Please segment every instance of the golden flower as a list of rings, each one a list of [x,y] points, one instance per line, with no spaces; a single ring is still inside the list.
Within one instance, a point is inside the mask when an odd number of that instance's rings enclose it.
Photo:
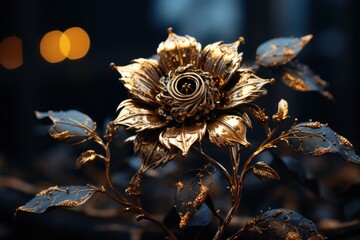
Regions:
[[[242,38],[228,45],[221,42],[210,44],[202,50],[201,45],[191,36],[178,36],[169,27],[167,40],[158,45],[157,53],[158,59],[135,59],[131,64],[124,66],[113,66],[121,75],[120,80],[135,98],[122,101],[118,108],[119,114],[113,123],[126,126],[130,129],[136,130],[137,134],[134,140],[135,152],[140,152],[143,161],[147,162],[147,167],[154,167],[164,164],[174,158],[178,149],[180,149],[184,157],[194,143],[206,137],[217,146],[233,146],[237,143],[246,146],[250,145],[246,138],[246,129],[252,125],[247,113],[234,109],[243,104],[250,103],[267,92],[261,87],[271,81],[257,77],[250,69],[241,68],[242,53],[238,53],[238,46],[243,40]]]

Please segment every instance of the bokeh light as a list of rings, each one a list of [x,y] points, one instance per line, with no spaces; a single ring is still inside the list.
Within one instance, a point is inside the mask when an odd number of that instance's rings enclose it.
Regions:
[[[63,33],[62,34],[59,41],[59,45],[61,53],[66,57],[67,57],[70,51],[71,46],[70,45],[70,41],[67,35]]]
[[[19,37],[13,36],[9,36],[1,41],[0,44],[0,64],[4,67],[8,69],[14,69],[20,67],[23,63],[22,42],[22,41]]]
[[[90,39],[86,31],[79,27],[74,27],[67,29],[64,33],[68,38],[70,42],[70,50],[67,55],[67,58],[72,59],[78,59],[84,57],[87,53],[90,47]]]
[[[90,39],[86,31],[79,27],[72,27],[63,32],[56,30],[48,32],[42,39],[40,45],[40,51],[45,60],[51,63],[55,63],[63,61],[66,58],[73,60],[82,58],[86,55],[90,47]]]
[[[52,63],[56,63],[61,61],[65,59],[66,55],[61,51],[61,38],[63,34],[62,32],[58,30],[53,30],[55,31],[51,31],[46,34],[45,34],[40,43],[40,52],[44,59],[49,62]],[[66,40],[62,40],[64,43],[65,41]],[[65,51],[65,46],[64,49]]]

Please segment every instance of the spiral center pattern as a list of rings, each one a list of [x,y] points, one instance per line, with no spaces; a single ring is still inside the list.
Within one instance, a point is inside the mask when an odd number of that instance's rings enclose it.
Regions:
[[[168,118],[176,120],[178,122],[183,122],[187,120],[197,120],[203,117],[215,108],[215,104],[219,99],[219,93],[210,74],[202,71],[198,69],[192,70],[182,67],[173,72],[165,79],[160,80],[162,87],[161,93],[157,95],[157,100],[162,107],[158,108],[158,113]]]

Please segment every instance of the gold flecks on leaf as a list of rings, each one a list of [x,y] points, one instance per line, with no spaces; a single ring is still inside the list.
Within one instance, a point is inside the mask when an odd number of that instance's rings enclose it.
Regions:
[[[50,131],[49,133],[51,136],[52,137],[57,140],[64,141],[65,141],[70,138],[73,137],[69,132],[70,131],[64,131],[59,133],[57,132]]]
[[[302,123],[302,125],[300,126],[311,128],[320,128],[325,125],[320,123],[321,122],[316,121],[314,122],[310,122]]]
[[[196,39],[188,35],[184,36],[179,36],[174,33],[170,27],[168,33],[168,37],[166,41],[160,43],[157,50],[158,55],[159,59],[159,63],[162,69],[163,69],[167,72],[174,70],[181,66],[185,66],[189,64],[196,66],[198,65],[200,50],[201,52],[201,44],[196,41]]]
[[[141,101],[132,99],[127,99],[120,103],[118,109],[120,112],[117,118],[113,121],[115,125],[116,124],[128,126],[128,129],[134,129],[137,131],[142,131],[146,129],[154,129],[162,127],[167,124],[166,120],[157,114],[155,110]]]
[[[315,147],[312,153],[312,156],[321,156],[323,155],[331,152],[331,147],[322,147],[318,146],[316,147]]]
[[[297,232],[288,232],[286,236],[286,239],[284,240],[301,240],[303,239],[299,233]]]
[[[256,76],[251,70],[247,69],[239,69],[232,78],[229,84],[229,88],[224,89],[224,99],[222,105],[218,107],[221,109],[228,109],[233,108],[241,104],[249,103],[266,94],[266,90],[262,88],[266,84],[274,82],[272,79],[263,79]],[[236,84],[231,85],[232,81]]]
[[[328,87],[328,83],[323,80],[310,69],[307,65],[301,64],[297,62],[291,62],[281,68],[280,73],[281,78],[284,84],[295,90],[303,92],[313,91],[317,91],[330,101],[334,99],[331,93],[325,90],[326,87]]]
[[[181,228],[181,229],[185,228],[187,224],[190,217],[190,213],[188,212],[184,213],[186,214],[180,214],[180,219],[179,228]]]
[[[326,238],[320,234],[319,234],[315,236],[312,236],[306,239],[307,240],[326,240]]]
[[[201,184],[200,185],[200,190],[199,194],[198,194],[193,202],[193,207],[197,209],[198,208],[203,204],[207,196],[209,189],[209,187],[205,185]]]
[[[76,161],[76,168],[78,169],[83,166],[86,165],[87,165],[94,161],[98,155],[96,153],[94,150],[87,150],[87,151],[82,153],[78,159]]]
[[[184,184],[180,181],[179,180],[176,184],[178,192],[179,191],[180,191],[184,188]]]
[[[250,231],[253,231],[257,233],[260,239],[275,239],[298,240],[316,240],[324,240],[319,233],[316,225],[312,221],[308,219],[296,212],[288,209],[279,208],[281,209],[271,209],[267,211],[256,217],[256,218],[253,222],[254,224],[250,227]],[[261,231],[257,231],[255,230],[261,229]]]
[[[176,157],[177,151],[176,149],[169,149],[160,143],[158,138],[159,134],[158,132],[153,132],[143,131],[137,135],[134,141],[134,150],[135,154],[139,153],[142,161],[141,171],[144,172],[151,168],[156,168],[160,166],[163,166],[170,161]]]
[[[255,176],[261,179],[262,178],[264,178],[272,180],[280,180],[280,178],[276,171],[267,164],[263,162],[257,162],[252,169],[253,172]]]
[[[24,205],[19,207],[16,211],[20,210],[33,213],[42,213],[46,211],[50,207],[73,207],[80,206],[89,200],[93,195],[95,193],[102,190],[92,185],[88,185],[86,186],[65,186],[57,187],[59,186],[54,186],[42,191]]]
[[[212,175],[215,169],[213,165],[208,164],[201,168],[189,171],[183,175],[181,179],[177,185],[177,191],[175,199],[175,208],[181,220],[180,223],[180,228],[187,226],[188,220],[195,216],[200,210],[199,210],[205,201],[208,195],[213,179]]]
[[[287,142],[294,150],[303,154],[314,156],[321,156],[325,154],[332,153],[338,153],[345,160],[354,163],[360,164],[360,160],[359,156],[355,153],[353,145],[344,137],[340,135],[335,132],[326,124],[322,124],[318,122],[307,122],[303,123],[300,123],[292,127],[284,136],[283,140]]]
[[[201,55],[201,64],[200,68],[205,71],[208,72],[214,76],[219,77],[218,84],[219,88],[225,85],[228,81],[228,80],[232,75],[240,66],[242,59],[242,53],[238,53],[238,47],[241,42],[240,38],[239,40],[233,43],[229,44],[223,44],[222,42],[218,42],[211,44],[207,45],[204,49]]]
[[[196,123],[192,125],[186,126],[188,125],[183,124],[179,127],[170,127],[165,130],[160,134],[159,139],[161,143],[169,149],[171,149],[171,146],[174,146],[178,148],[182,151],[182,156],[186,156],[189,150],[193,143],[197,141],[201,141],[203,136],[205,135],[207,123]]]
[[[349,140],[342,136],[338,134],[337,133],[338,140],[339,138],[340,145],[344,145],[349,148],[353,148],[353,146]]]
[[[294,59],[307,43],[312,39],[312,35],[307,35],[300,38],[289,37],[287,38],[277,38],[271,39],[265,42],[258,47],[256,53],[256,64],[266,67],[269,67],[283,65],[289,62]]]
[[[288,111],[288,104],[286,100],[282,99],[281,99],[278,104],[278,108],[277,113],[274,114],[272,118],[274,122],[278,123],[283,121],[287,118],[289,118]]]
[[[213,122],[208,125],[209,140],[213,143],[219,146],[234,146],[238,143],[243,145],[249,148],[250,144],[246,138],[247,122],[249,122],[248,117],[245,113],[241,116],[231,115],[222,115],[216,118]]]
[[[152,59],[145,59],[141,58],[139,59],[135,59],[131,64],[124,66],[117,66],[113,65],[113,68],[117,70],[122,76],[120,80],[129,91],[132,94],[136,97],[150,104],[155,104],[155,96],[158,90],[158,82],[162,75],[163,75],[160,69],[156,60]]]
[[[79,202],[78,201],[70,200],[65,200],[63,201],[58,203],[56,206],[63,207],[73,207],[78,206]]]
[[[53,123],[52,127],[49,130],[49,134],[54,138],[68,144],[79,144],[84,142],[92,138],[96,128],[96,123],[88,116],[76,110],[70,110],[66,111],[55,111],[41,112],[35,111],[36,116],[39,120],[47,117],[51,119]]]

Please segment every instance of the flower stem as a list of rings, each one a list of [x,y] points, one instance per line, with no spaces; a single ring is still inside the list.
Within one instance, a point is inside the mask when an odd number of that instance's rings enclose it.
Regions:
[[[224,166],[223,166],[218,162],[214,159],[209,156],[202,151],[196,147],[192,146],[190,150],[196,155],[206,161],[213,165],[219,170],[220,170],[227,180],[229,184],[229,187],[233,186],[232,185],[232,180],[231,176]]]
[[[119,199],[112,196],[112,195],[105,191],[104,193],[109,197],[115,201],[125,206],[130,210],[130,209],[134,212],[135,212],[142,216],[142,219],[146,219],[156,224],[168,235],[168,239],[171,240],[175,240],[177,239],[170,229],[168,228],[161,222],[152,217],[151,214],[146,211],[140,207],[133,204],[129,202],[128,201],[124,202]]]
[[[267,131],[267,136],[263,143],[258,147],[256,151],[252,153],[245,163],[237,182],[233,181],[238,184],[232,186],[234,189],[234,199],[232,207],[225,218],[223,223],[219,228],[213,240],[219,240],[224,233],[231,221],[239,207],[242,195],[242,189],[244,185],[245,178],[248,172],[251,171],[251,164],[254,159],[261,153],[267,149],[268,149],[275,146],[273,145],[282,138],[278,137],[272,140],[271,139],[275,133],[278,128],[278,124],[273,130],[269,131]],[[234,154],[231,155],[234,156]]]

